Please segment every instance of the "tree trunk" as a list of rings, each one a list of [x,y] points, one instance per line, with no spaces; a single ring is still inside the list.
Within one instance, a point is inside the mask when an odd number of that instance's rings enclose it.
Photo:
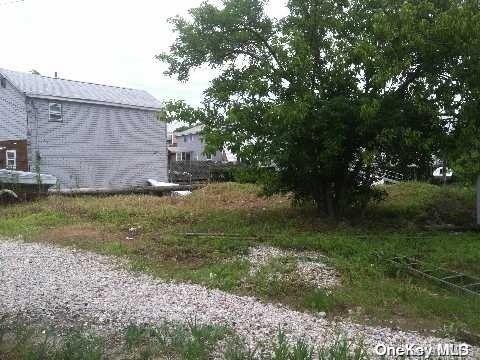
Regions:
[[[335,216],[335,212],[334,193],[331,188],[327,183],[323,182],[321,185],[321,195],[322,196],[315,200],[317,203],[317,207],[320,211],[323,207],[323,212],[329,217],[333,217]],[[317,196],[320,195],[319,193]]]
[[[336,216],[336,205],[335,200],[334,193],[330,188],[327,193],[327,198],[326,200],[328,212],[328,216],[332,218],[335,218]]]

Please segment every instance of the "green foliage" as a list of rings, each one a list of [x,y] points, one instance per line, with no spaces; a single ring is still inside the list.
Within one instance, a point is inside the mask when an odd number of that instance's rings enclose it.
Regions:
[[[27,214],[23,217],[18,218],[14,220],[5,218],[0,223],[0,231],[3,235],[14,236],[18,235],[19,233],[24,234],[29,234],[34,233],[47,226],[57,226],[68,223],[69,219],[63,214],[59,212],[54,212],[44,211],[40,213],[35,212]],[[7,206],[4,210],[5,212],[10,210]]]
[[[280,331],[277,338],[277,343],[274,349],[272,359],[279,360],[314,360],[314,349],[310,346],[302,341],[298,341],[293,347],[289,344],[285,335],[282,331]]]
[[[300,339],[293,345],[289,344],[285,335],[281,330],[277,337],[277,342],[273,352],[272,360],[312,360],[316,359],[321,360],[367,360],[370,358],[362,345],[352,345],[344,337],[339,336],[331,346],[320,347],[317,352],[316,349]]]
[[[342,303],[341,299],[336,298],[322,289],[315,289],[312,291],[306,292],[303,301],[303,305],[305,308],[315,312],[319,312],[334,313],[338,309],[345,306]]]
[[[208,286],[212,288],[219,288],[225,290],[233,290],[241,286],[244,279],[248,273],[249,265],[244,261],[230,261],[222,264],[212,264],[208,266],[205,266],[200,269],[193,270],[184,275],[187,280],[194,281]]]
[[[161,359],[200,360],[204,359],[253,360],[368,360],[363,347],[348,343],[342,336],[330,346],[314,346],[301,339],[294,342],[288,341],[283,331],[279,330],[276,340],[266,343],[260,343],[253,350],[247,346],[244,339],[230,329],[217,325],[199,324],[194,321],[187,323],[164,323],[157,326],[143,326],[131,325],[117,333],[102,334],[110,337],[98,337],[81,330],[69,330],[65,335],[53,328],[41,332],[38,327],[10,321],[0,318],[0,359],[5,360],[73,360],[128,359],[136,360]]]
[[[300,339],[293,343],[289,341],[283,331],[279,330],[276,341],[268,347],[261,343],[253,350],[246,346],[244,340],[231,331],[221,327],[208,325],[197,325],[193,323],[189,325],[173,324],[166,324],[159,327],[147,327],[129,326],[126,331],[126,344],[129,351],[139,355],[134,358],[149,359],[156,358],[161,355],[181,359],[210,359],[215,350],[217,354],[216,358],[220,358],[228,360],[312,360],[316,359],[323,360],[368,360],[368,356],[364,350],[363,346],[351,344],[341,336],[330,346],[313,346]]]
[[[83,331],[76,330],[68,331],[66,335],[59,335],[51,329],[41,331],[37,328],[19,323],[12,323],[0,318],[0,358],[8,360],[20,359],[23,360],[42,360],[46,359],[53,360],[99,360],[105,357],[104,341],[99,337]]]
[[[480,174],[480,127],[479,123],[474,125],[466,126],[465,128],[457,130],[456,135],[457,138],[456,147],[450,155],[452,162],[451,167],[454,171],[456,176],[458,176],[464,183],[471,184],[475,182]]]
[[[356,346],[352,346],[345,338],[339,337],[331,347],[321,349],[319,353],[319,360],[368,360],[369,357],[365,349],[361,344]]]
[[[60,352],[59,359],[80,360],[90,360],[101,359],[104,355],[103,342],[99,337],[86,333],[78,331],[75,331],[68,334],[64,340],[59,351]]]
[[[240,183],[245,183],[258,184],[267,183],[269,178],[275,175],[275,170],[272,168],[267,168],[265,167],[261,168],[257,167],[245,166],[240,165],[240,166],[234,169],[233,176],[234,181]]]
[[[212,353],[219,341],[223,340],[227,335],[231,335],[226,329],[219,326],[205,325],[198,324],[193,321],[187,325],[179,324],[167,324],[157,327],[140,327],[133,325],[129,326],[125,332],[125,342],[128,350],[139,355],[135,359],[152,359],[156,358],[160,355],[170,358],[178,358],[188,360],[193,360],[210,359]]]
[[[401,227],[416,225],[445,225],[450,224],[468,227],[475,223],[475,193],[472,187],[466,186],[451,185],[447,186],[438,186],[426,183],[412,182],[398,184],[390,188],[389,195],[385,201],[378,204],[377,206],[370,208],[366,215],[370,220],[383,221],[396,221],[396,228]]]
[[[268,17],[263,0],[224,0],[220,6],[207,2],[190,11],[190,19],[176,18],[170,20],[178,36],[168,53],[160,54],[157,58],[169,64],[168,74],[186,82],[192,69],[207,65],[220,73],[205,92],[204,106],[195,110],[180,102],[173,102],[167,105],[161,116],[165,119],[181,119],[190,123],[199,121],[205,124],[204,134],[208,144],[217,148],[227,147],[252,166],[275,164],[278,176],[268,179],[266,186],[269,192],[293,192],[298,199],[313,200],[317,207],[332,215],[345,215],[349,209],[362,209],[375,195],[370,186],[377,175],[388,169],[409,173],[412,162],[419,167],[418,176],[429,176],[429,166],[434,154],[443,157],[457,147],[463,133],[471,140],[471,127],[477,127],[480,91],[480,10],[476,1],[450,0],[439,1],[351,0],[338,1],[292,0],[288,1],[289,15],[279,20]],[[457,159],[464,159],[465,151],[459,151]]]

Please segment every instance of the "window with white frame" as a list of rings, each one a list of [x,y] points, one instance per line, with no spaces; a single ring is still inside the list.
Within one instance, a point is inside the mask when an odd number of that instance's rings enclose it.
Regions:
[[[62,104],[58,103],[50,102],[49,105],[49,121],[54,122],[61,122],[63,121],[62,110]]]
[[[16,150],[7,150],[6,153],[6,168],[9,169],[14,169],[14,171],[17,167],[17,163]]]
[[[190,161],[192,157],[192,153],[190,152],[179,152],[177,153],[176,154],[176,161]]]

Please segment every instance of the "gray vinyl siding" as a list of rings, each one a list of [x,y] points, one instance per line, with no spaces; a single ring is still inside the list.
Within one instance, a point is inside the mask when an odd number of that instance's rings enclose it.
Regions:
[[[166,123],[158,122],[155,111],[150,111],[109,106],[69,102],[62,102],[63,122],[49,122],[49,101],[40,99],[32,99],[29,104],[30,158],[32,167],[38,151],[40,157],[40,172],[56,175],[62,188],[94,188],[107,187],[116,188],[147,184],[146,180],[150,178],[162,181],[167,181]]]
[[[197,160],[197,155],[199,161],[203,161],[207,160],[207,155],[206,157],[204,153],[206,144],[203,142],[200,134],[192,134],[193,139],[190,139],[190,135],[184,135],[176,137],[177,143],[177,147],[175,151],[178,153],[181,152],[193,152],[195,157],[191,160]],[[222,152],[218,150],[211,160],[216,161],[222,161],[223,159]],[[185,142],[185,137],[187,138],[188,142]]]
[[[23,140],[27,139],[27,119],[25,97],[22,93],[12,86],[12,85],[7,79],[5,88],[0,87],[0,141],[13,140]]]

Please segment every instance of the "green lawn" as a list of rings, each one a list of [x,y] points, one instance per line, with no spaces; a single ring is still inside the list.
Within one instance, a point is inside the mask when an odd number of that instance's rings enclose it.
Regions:
[[[186,198],[141,196],[89,197],[68,198],[52,197],[31,203],[7,206],[0,209],[0,234],[7,236],[22,235],[29,240],[51,242],[62,245],[71,245],[107,254],[129,257],[135,270],[147,271],[159,277],[194,282],[240,294],[255,295],[265,300],[284,303],[294,308],[312,311],[325,311],[329,317],[349,315],[358,321],[410,329],[437,330],[461,339],[464,330],[480,334],[480,298],[459,294],[397,271],[378,258],[399,255],[416,256],[428,263],[480,277],[480,233],[455,230],[440,230],[454,226],[464,229],[474,222],[474,189],[454,186],[441,187],[420,183],[407,183],[386,187],[389,197],[381,203],[371,206],[363,217],[354,217],[338,222],[320,218],[312,209],[293,207],[288,197],[260,198],[257,186],[227,183],[211,185]],[[263,243],[284,248],[318,250],[328,256],[341,274],[343,286],[329,293],[315,289],[299,280],[280,280],[268,276],[269,271],[291,271],[288,267],[277,269],[283,264],[270,264],[255,275],[249,275],[249,264],[241,258],[251,245]],[[186,238],[184,232],[207,232],[245,235],[246,239],[222,237]],[[132,226],[136,228],[131,240],[126,239]],[[257,241],[247,239],[258,235]]]

